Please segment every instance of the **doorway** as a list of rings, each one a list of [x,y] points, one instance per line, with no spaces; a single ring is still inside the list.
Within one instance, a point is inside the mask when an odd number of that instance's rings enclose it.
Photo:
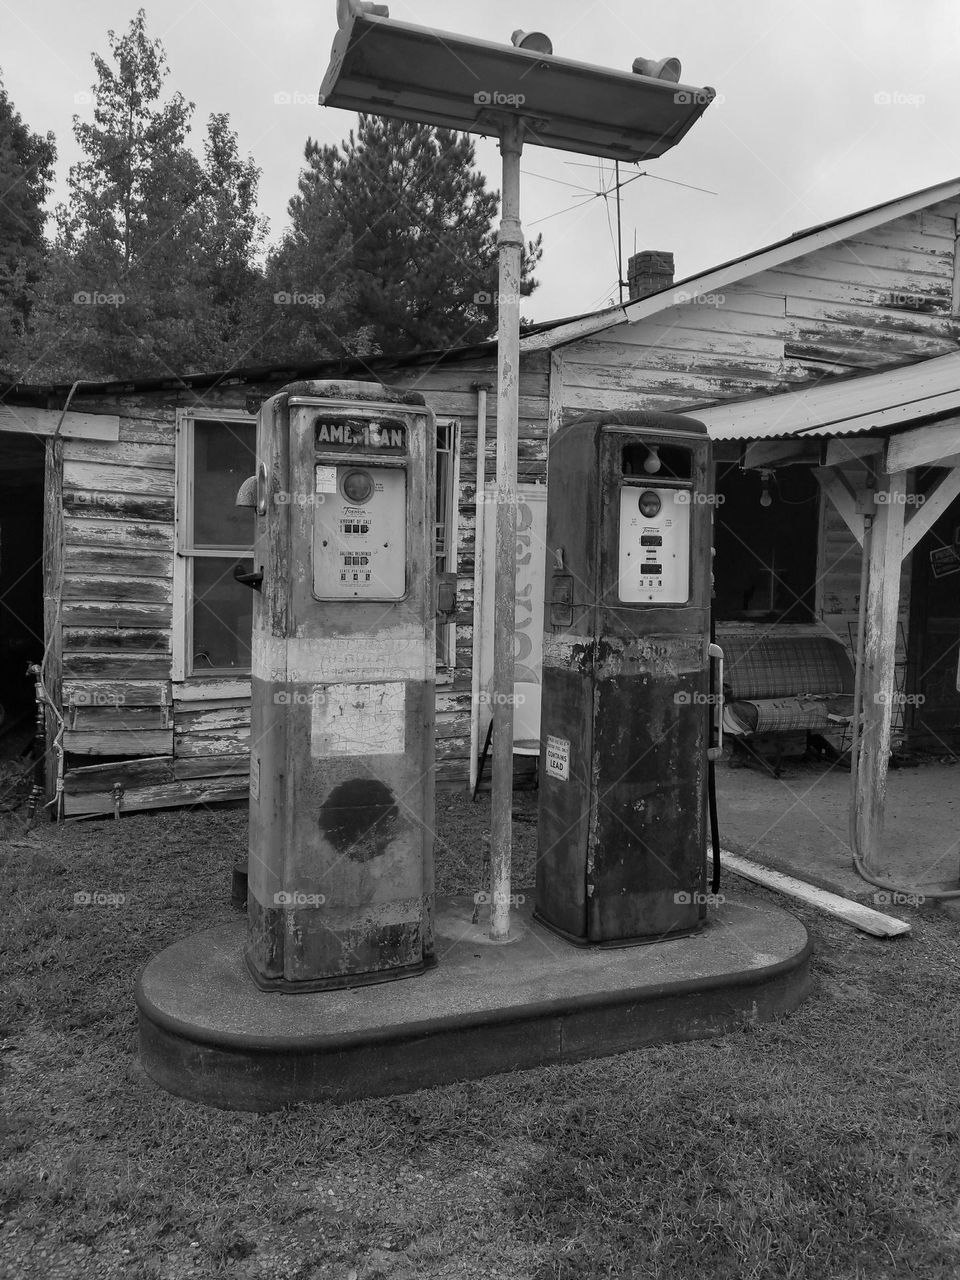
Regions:
[[[960,746],[960,692],[958,688],[960,653],[960,499],[956,499],[922,538],[913,552],[912,571],[909,671],[912,708],[910,741],[933,750],[956,751]],[[918,490],[927,492],[943,472],[937,472],[918,477]]]
[[[18,746],[32,737],[35,709],[34,682],[27,674],[27,664],[40,661],[43,655],[43,539],[44,443],[31,436],[14,433],[0,433],[0,708],[0,753],[10,755],[11,741]]]

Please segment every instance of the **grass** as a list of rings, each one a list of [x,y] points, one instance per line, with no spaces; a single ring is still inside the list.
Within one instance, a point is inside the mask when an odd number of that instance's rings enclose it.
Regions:
[[[245,815],[237,809],[208,813],[166,813],[27,830],[15,815],[0,816],[4,900],[0,1007],[3,1163],[0,1184],[0,1277],[238,1277],[253,1280],[411,1280],[422,1277],[540,1280],[653,1277],[863,1279],[960,1274],[960,959],[956,924],[934,908],[908,909],[914,934],[880,943],[800,908],[817,944],[815,995],[790,1018],[713,1041],[666,1046],[575,1066],[517,1073],[386,1100],[297,1108],[265,1116],[215,1111],[166,1095],[142,1075],[136,1055],[134,979],[151,954],[195,929],[231,918],[229,870],[245,849]],[[441,796],[438,882],[442,893],[476,889],[487,804]],[[518,885],[532,865],[535,829],[518,822]],[[99,892],[124,901],[75,904],[74,894]],[[732,882],[735,892],[762,900],[764,892]]]

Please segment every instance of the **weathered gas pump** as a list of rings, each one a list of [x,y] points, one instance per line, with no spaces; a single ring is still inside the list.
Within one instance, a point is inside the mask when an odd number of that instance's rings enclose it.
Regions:
[[[710,449],[705,426],[687,417],[645,413],[589,414],[560,429],[550,443],[548,467],[547,563],[542,702],[542,741],[536,919],[575,944],[622,944],[654,941],[695,931],[706,919],[707,772],[711,702],[710,660],[720,652],[710,645],[711,517],[708,489]]]
[[[251,780],[247,963],[259,987],[296,992],[358,985],[417,974],[433,962],[433,888],[435,599],[434,592],[435,423],[421,397],[366,383],[303,382],[289,385],[262,406],[257,431],[257,474],[237,499],[257,506],[254,573],[236,575],[257,590],[253,619]]]

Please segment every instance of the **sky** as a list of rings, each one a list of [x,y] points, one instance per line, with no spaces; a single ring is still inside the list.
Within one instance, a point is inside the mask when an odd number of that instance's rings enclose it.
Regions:
[[[621,192],[624,260],[637,248],[673,251],[678,280],[802,229],[960,175],[960,121],[956,89],[960,66],[960,4],[955,0],[675,0],[657,4],[616,0],[391,0],[390,18],[506,44],[515,28],[547,32],[558,55],[627,72],[636,56],[680,58],[683,84],[714,87],[718,97],[684,139],[663,157],[637,167],[646,174]],[[308,137],[337,145],[356,124],[356,115],[316,105],[337,25],[335,0],[145,0],[148,32],[163,41],[171,71],[165,85],[196,104],[192,142],[199,152],[208,115],[227,111],[243,155],[252,154],[262,171],[259,201],[274,240],[282,235]],[[528,146],[522,168],[522,218],[526,235],[544,234],[538,291],[522,305],[525,317],[542,322],[618,302],[615,205],[611,162]],[[29,128],[57,135],[57,198],[64,198],[68,168],[79,156],[72,132],[73,115],[92,120],[93,51],[108,55],[107,29],[124,32],[135,12],[136,0],[0,0],[0,73],[9,96]],[[500,157],[495,141],[477,139],[478,163],[491,188],[499,190]]]

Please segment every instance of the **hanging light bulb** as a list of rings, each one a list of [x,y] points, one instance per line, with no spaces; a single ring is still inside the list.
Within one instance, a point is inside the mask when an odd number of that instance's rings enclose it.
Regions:
[[[646,447],[649,449],[648,455],[643,464],[644,472],[651,475],[659,472],[661,468],[661,461],[659,457],[659,445],[650,445]]]
[[[762,490],[760,500],[761,507],[768,508],[772,505],[773,501],[769,488],[772,473],[768,468],[760,471]]]

